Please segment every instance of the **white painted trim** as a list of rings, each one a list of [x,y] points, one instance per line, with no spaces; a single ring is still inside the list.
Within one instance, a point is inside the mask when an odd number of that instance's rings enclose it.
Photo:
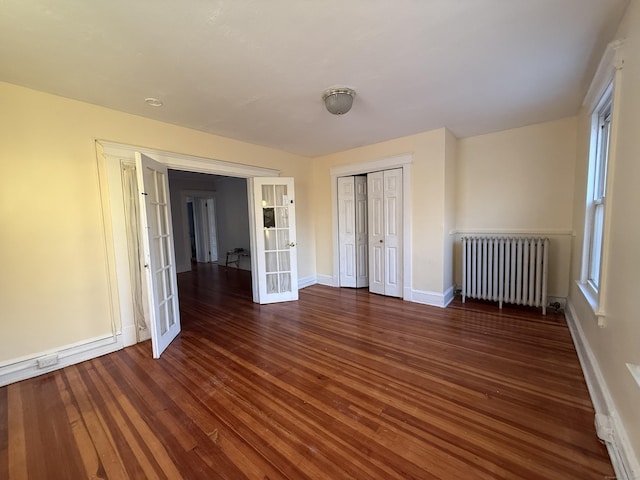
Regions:
[[[134,324],[130,324],[123,327],[122,334],[121,338],[122,338],[123,347],[135,345],[138,341],[136,327]]]
[[[507,235],[518,236],[522,235],[539,236],[545,235],[552,236],[575,236],[575,232],[572,230],[556,229],[507,229],[501,228],[495,229],[470,228],[472,229],[457,228],[449,232],[450,235]]]
[[[640,388],[640,365],[632,364],[631,363],[627,363],[626,365],[635,381]]]
[[[317,275],[317,283],[321,285],[335,287],[339,287],[339,282],[334,276],[326,275]]]
[[[404,165],[412,163],[413,159],[413,153],[406,153],[395,156],[387,157],[370,161],[333,167],[329,170],[332,177],[337,177],[363,174],[378,171],[404,167]]]
[[[598,66],[588,90],[583,101],[582,106],[587,108],[592,111],[607,87],[613,79],[616,70],[623,68],[624,61],[622,47],[625,41],[621,40],[615,40],[608,44]]]
[[[47,373],[106,354],[114,352],[123,348],[122,334],[105,335],[62,347],[58,349],[45,351],[32,355],[11,360],[0,364],[0,387]],[[43,368],[38,368],[38,360],[47,357],[57,356],[58,360],[56,364]]]
[[[117,157],[130,159],[134,158],[136,152],[140,152],[165,165],[170,169],[174,169],[195,172],[238,177],[243,178],[248,178],[256,176],[279,176],[280,172],[279,170],[260,167],[189,155],[163,151],[147,148],[116,143],[98,139],[96,142],[102,146],[106,155]]]
[[[298,289],[300,289],[316,284],[317,282],[318,284],[316,275],[311,275],[306,277],[298,278]]]
[[[416,290],[411,290],[411,296],[408,300],[415,303],[423,304],[437,307],[444,308],[453,300],[454,294],[454,287],[449,287],[444,293]]]
[[[338,220],[338,199],[337,178],[341,176],[357,175],[395,168],[403,168],[403,299],[411,302],[412,282],[412,254],[411,181],[411,164],[413,160],[413,153],[408,153],[365,162],[334,167],[330,169],[331,181],[331,208],[332,214],[333,272],[330,283],[322,283],[318,275],[318,283],[339,287],[339,243]]]
[[[597,360],[589,344],[571,300],[568,300],[565,315],[567,322],[579,359],[588,389],[596,414],[595,422],[601,434],[603,424],[607,423],[606,436],[602,439],[606,445],[618,480],[640,480],[640,462],[629,441],[625,426],[621,421],[616,411],[616,407]]]

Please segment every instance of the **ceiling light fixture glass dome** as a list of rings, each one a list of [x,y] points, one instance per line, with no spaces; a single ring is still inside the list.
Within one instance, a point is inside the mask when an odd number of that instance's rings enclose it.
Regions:
[[[334,88],[326,90],[323,94],[323,99],[326,107],[329,112],[335,115],[342,115],[348,112],[351,108],[356,93],[353,89],[342,87],[340,88]]]

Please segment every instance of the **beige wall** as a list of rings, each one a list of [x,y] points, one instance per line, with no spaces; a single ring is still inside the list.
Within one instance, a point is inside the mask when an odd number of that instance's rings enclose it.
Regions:
[[[623,22],[624,28],[617,38],[627,38],[623,48],[625,61],[620,88],[615,92],[618,111],[613,115],[617,132],[616,153],[610,164],[607,202],[610,225],[607,250],[608,262],[606,266],[605,327],[599,329],[593,312],[574,281],[569,298],[613,400],[612,412],[619,417],[626,430],[636,458],[640,458],[640,387],[635,383],[625,364],[640,364],[640,318],[637,297],[640,287],[640,223],[639,219],[640,199],[640,56],[640,2],[632,1]],[[579,280],[583,247],[583,234],[590,125],[589,112],[583,110],[579,117],[578,153],[575,174],[576,181],[574,222],[576,233],[573,258],[572,281]]]
[[[576,151],[576,117],[563,119],[490,134],[460,139],[458,145],[456,212],[458,240],[461,234],[470,232],[542,234],[550,238],[549,295],[565,298],[568,294],[571,253],[571,243],[574,178]],[[458,243],[456,251],[456,284],[461,285],[460,249]]]
[[[443,287],[443,258],[444,242],[443,235],[444,213],[445,169],[444,165],[446,129],[432,131],[321,157],[314,158],[314,192],[317,258],[317,274],[330,276],[338,272],[333,272],[333,247],[332,214],[330,206],[331,192],[331,182],[330,169],[334,167],[368,162],[409,153],[413,155],[411,192],[412,210],[412,234],[411,238],[413,251],[412,268],[413,276],[412,283],[413,289],[428,292],[442,293],[447,287]]]
[[[297,192],[297,217],[299,256],[299,275],[303,277],[315,274],[315,251],[310,192],[311,182],[310,161],[304,157],[211,135],[7,84],[0,82],[0,102],[2,106],[0,154],[2,173],[0,181],[0,263],[2,270],[0,277],[0,328],[4,333],[0,337],[0,363],[111,333],[110,301],[98,174],[94,139],[99,138],[115,142],[277,169],[284,175],[295,177]]]

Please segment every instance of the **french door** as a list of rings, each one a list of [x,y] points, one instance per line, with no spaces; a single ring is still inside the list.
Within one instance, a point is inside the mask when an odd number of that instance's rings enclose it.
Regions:
[[[293,178],[281,177],[254,177],[251,182],[253,223],[255,242],[252,254],[254,295],[254,301],[262,304],[298,300],[297,262],[294,187]]]
[[[138,189],[141,194],[140,204],[141,220],[141,237],[143,246],[145,274],[143,276],[143,288],[146,294],[146,316],[151,326],[153,358],[158,358],[180,331],[180,323],[173,235],[171,219],[167,167],[140,153],[136,153],[136,167],[138,183]]]

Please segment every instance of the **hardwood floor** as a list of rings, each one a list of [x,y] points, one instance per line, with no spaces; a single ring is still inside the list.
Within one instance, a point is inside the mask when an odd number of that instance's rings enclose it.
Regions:
[[[141,478],[256,479],[598,479],[615,478],[604,446],[598,442],[593,425],[594,413],[564,318],[552,313],[544,317],[525,309],[498,310],[494,305],[456,303],[446,309],[432,308],[357,290],[312,286],[301,291],[299,302],[262,306],[250,302],[250,275],[242,271],[212,266],[179,276],[183,331],[159,360],[152,360],[149,342],[0,389],[0,478],[23,479]]]

